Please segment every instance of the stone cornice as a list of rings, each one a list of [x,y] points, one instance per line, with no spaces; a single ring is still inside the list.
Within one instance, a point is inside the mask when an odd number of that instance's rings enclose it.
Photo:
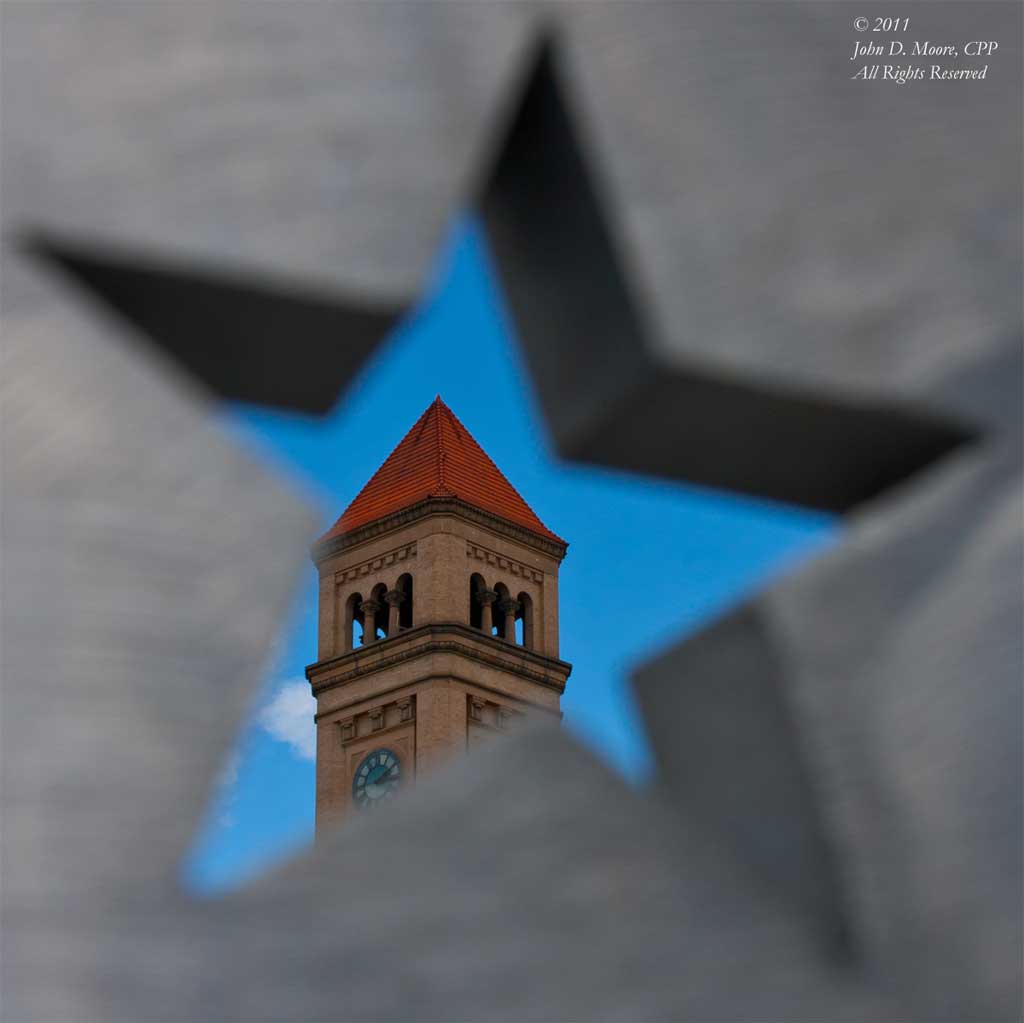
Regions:
[[[413,682],[403,682],[388,689],[376,692],[369,696],[360,696],[347,703],[333,708],[323,714],[314,713],[314,722],[335,717],[341,717],[351,713],[351,708],[376,702],[394,703],[396,694],[414,694],[417,686],[429,681],[448,680],[457,682],[476,692],[481,692],[495,697],[495,702],[548,715],[560,719],[565,716],[559,709],[527,700],[458,673],[427,673]],[[398,723],[371,735],[407,727],[415,722],[415,717]],[[333,681],[317,689],[317,694],[336,687]]]
[[[503,670],[561,694],[572,669],[571,664],[482,633],[466,624],[453,622],[426,625],[403,631],[395,638],[379,640],[365,648],[361,647],[342,655],[306,666],[305,673],[315,694],[391,667],[404,661],[440,652],[453,652],[483,664]],[[321,676],[329,672],[331,677],[314,682],[313,675]]]
[[[335,574],[335,582],[339,584],[345,582],[354,580],[385,568],[388,568],[416,558],[417,544],[413,541],[353,565],[349,565]]]
[[[466,553],[468,557],[481,561],[488,565],[494,566],[501,570],[507,570],[513,575],[539,583],[543,582],[544,574],[535,568],[497,551],[492,550],[474,542],[467,541]]]
[[[552,540],[455,498],[428,498],[350,532],[313,544],[309,553],[315,565],[328,557],[428,516],[435,515],[454,515],[474,524],[483,526],[498,534],[506,536],[560,561],[564,558],[568,547],[566,543]]]

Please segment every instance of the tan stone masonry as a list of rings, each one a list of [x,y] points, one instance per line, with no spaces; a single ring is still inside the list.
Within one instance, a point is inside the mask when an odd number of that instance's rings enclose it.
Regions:
[[[558,569],[566,547],[477,509],[441,498],[428,500],[313,547],[320,578],[318,660],[305,670],[317,702],[316,822],[318,834],[357,811],[353,782],[379,751],[389,751],[400,763],[399,786],[407,789],[424,772],[511,732],[533,715],[560,715],[560,698],[572,666],[558,658]],[[377,634],[364,641],[367,627]]]

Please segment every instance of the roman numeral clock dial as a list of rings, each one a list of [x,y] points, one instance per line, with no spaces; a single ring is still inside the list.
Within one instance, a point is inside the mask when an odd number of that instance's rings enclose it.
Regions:
[[[388,749],[378,749],[367,755],[356,769],[352,788],[354,804],[361,808],[374,807],[392,797],[399,786],[401,778],[401,762],[397,754]]]

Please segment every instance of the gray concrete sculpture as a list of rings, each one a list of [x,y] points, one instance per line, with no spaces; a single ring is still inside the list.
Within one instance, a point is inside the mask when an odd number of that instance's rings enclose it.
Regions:
[[[881,87],[848,79],[854,7],[841,4],[129,4],[105,2],[3,5],[2,228],[101,296],[130,326],[94,309],[31,261],[4,253],[2,1011],[10,1021],[192,1019],[1018,1019],[1021,1010],[1020,5],[923,3],[910,11],[921,38],[999,40],[985,81]],[[199,904],[178,891],[175,867],[247,699],[309,538],[309,515],[216,433],[205,391],[304,408],[326,408],[421,284],[447,217],[477,200],[549,423],[565,455],[852,512],[841,546],[643,670],[637,684],[662,778],[657,794],[630,793],[560,735],[528,736],[535,768],[509,778],[498,753],[466,775],[439,776],[405,816],[359,824],[233,898]]]

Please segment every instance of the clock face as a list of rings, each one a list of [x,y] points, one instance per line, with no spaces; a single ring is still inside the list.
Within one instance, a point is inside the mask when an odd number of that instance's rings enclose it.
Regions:
[[[393,796],[401,781],[401,759],[391,750],[382,748],[373,751],[362,760],[356,770],[352,787],[354,803],[360,807],[374,807]]]

